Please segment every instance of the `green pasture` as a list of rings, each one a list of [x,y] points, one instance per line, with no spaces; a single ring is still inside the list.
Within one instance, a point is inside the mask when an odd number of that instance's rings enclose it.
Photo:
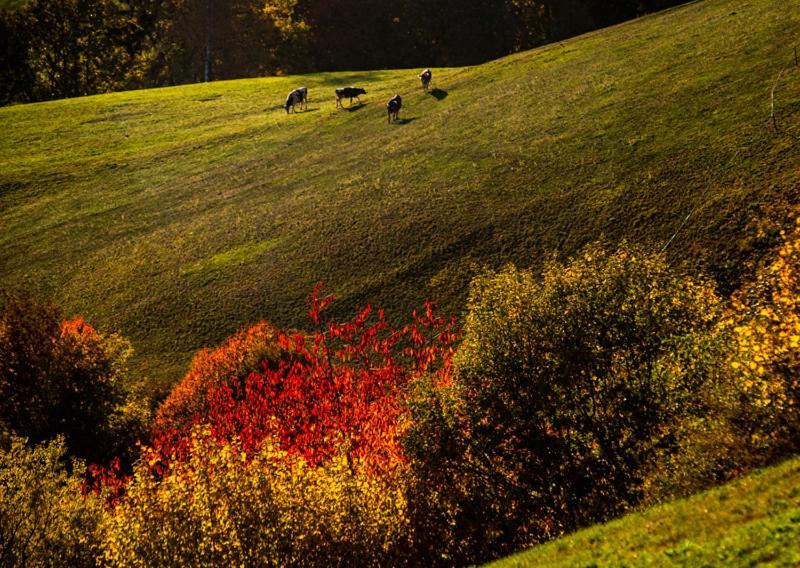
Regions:
[[[460,311],[470,278],[478,267],[516,263],[533,267],[550,255],[568,256],[595,239],[628,240],[660,249],[691,215],[667,249],[673,261],[693,270],[710,270],[727,287],[733,286],[775,237],[775,230],[759,231],[758,219],[774,217],[797,199],[800,188],[800,69],[794,67],[793,47],[800,42],[800,7],[781,0],[707,0],[475,67],[435,70],[432,94],[420,90],[415,70],[330,73],[224,82],[113,94],[0,108],[0,287],[26,290],[55,300],[70,313],[82,313],[99,328],[118,331],[132,340],[136,350],[135,369],[161,391],[179,378],[196,349],[217,343],[247,323],[265,319],[287,326],[305,326],[305,298],[318,280],[340,297],[332,315],[348,314],[356,304],[382,304],[396,320],[430,297],[452,314]],[[288,90],[307,85],[311,98],[308,111],[288,116],[280,108]],[[359,106],[336,110],[333,88],[352,84],[368,89]],[[387,124],[385,101],[396,92],[405,97],[401,123]],[[786,68],[776,92],[779,132],[770,125],[770,91],[780,70]]]

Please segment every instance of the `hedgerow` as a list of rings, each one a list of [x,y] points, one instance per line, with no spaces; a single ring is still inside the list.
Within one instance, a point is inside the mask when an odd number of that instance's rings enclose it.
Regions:
[[[768,263],[727,302],[707,278],[682,274],[669,266],[664,256],[625,244],[613,250],[595,243],[567,263],[549,262],[541,275],[511,266],[482,274],[473,281],[462,329],[427,306],[404,327],[392,327],[382,311],[364,308],[342,324],[325,319],[332,296],[322,297],[318,288],[309,299],[310,330],[286,333],[264,322],[243,330],[216,349],[201,351],[186,376],[158,410],[131,474],[118,459],[109,468],[70,462],[58,443],[30,448],[12,433],[4,435],[0,464],[3,512],[11,521],[0,525],[3,560],[13,565],[28,557],[46,566],[58,553],[78,564],[94,561],[110,565],[328,565],[467,564],[482,561],[648,503],[718,483],[798,450],[800,375],[800,222]],[[5,429],[16,432],[22,424],[45,440],[47,420],[26,423],[18,416],[24,385],[12,371],[23,360],[25,375],[51,389],[41,369],[60,369],[56,378],[97,377],[100,391],[79,391],[90,398],[115,384],[125,343],[114,343],[79,319],[63,322],[56,311],[6,312],[0,339],[17,350],[5,354],[3,387],[12,394]],[[126,412],[139,417],[133,401],[112,397],[112,403],[86,413],[106,428]],[[67,428],[75,449],[81,449],[81,429]],[[17,539],[15,525],[33,536]],[[30,389],[36,405],[44,397]]]

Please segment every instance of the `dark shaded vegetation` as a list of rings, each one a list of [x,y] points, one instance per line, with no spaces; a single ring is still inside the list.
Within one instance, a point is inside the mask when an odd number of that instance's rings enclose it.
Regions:
[[[105,461],[115,456],[131,457],[136,441],[143,436],[148,407],[135,403],[132,395],[134,389],[127,376],[127,363],[132,351],[129,343],[117,336],[100,334],[81,318],[65,320],[60,310],[51,304],[39,304],[27,295],[5,295],[0,298],[0,443],[6,443],[10,435],[21,436],[36,444],[62,435],[70,455],[86,460]]]
[[[511,267],[473,280],[462,344],[456,356],[456,375],[452,391],[425,387],[414,411],[418,420],[407,438],[418,476],[437,488],[442,500],[435,503],[421,495],[413,503],[430,521],[417,527],[427,534],[444,530],[430,541],[432,555],[444,541],[455,547],[447,552],[460,564],[488,558],[615,516],[641,501],[644,479],[663,449],[671,445],[675,426],[683,413],[690,413],[704,379],[687,372],[675,373],[674,363],[684,343],[709,335],[722,307],[710,282],[678,276],[657,256],[627,245],[612,254],[595,245],[567,265],[548,264],[541,277]]]

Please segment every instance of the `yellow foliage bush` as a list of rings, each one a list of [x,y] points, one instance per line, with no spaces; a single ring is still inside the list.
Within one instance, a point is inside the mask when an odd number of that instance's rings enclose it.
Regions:
[[[97,525],[102,513],[102,500],[94,495],[84,498],[81,494],[80,475],[83,469],[79,462],[73,463],[74,476],[65,469],[66,451],[63,438],[35,447],[28,447],[23,439],[12,436],[7,446],[0,445],[0,566],[42,567],[47,566],[94,566],[99,544]]]
[[[353,471],[343,455],[324,466],[313,467],[267,443],[256,456],[246,457],[237,442],[222,445],[215,442],[207,428],[197,427],[193,433],[191,458],[186,462],[173,464],[169,472],[160,480],[156,480],[145,462],[139,464],[125,497],[117,508],[107,512],[102,522],[104,562],[119,566],[181,565],[204,566],[371,565],[386,564],[398,555],[407,524],[402,486],[399,477],[377,477]]]
[[[738,389],[749,405],[748,412],[752,419],[751,440],[756,446],[786,443],[795,444],[800,430],[800,218],[792,229],[783,233],[783,242],[774,260],[759,272],[755,281],[733,297],[731,314],[723,324],[732,332],[733,343],[728,364],[735,377]]]
[[[694,367],[686,371],[696,375],[703,386],[676,430],[676,451],[668,447],[655,463],[647,485],[648,501],[653,502],[670,497],[688,495],[739,476],[752,469],[798,451],[800,447],[800,220],[792,229],[782,234],[783,241],[770,261],[758,271],[754,279],[734,294],[725,313],[713,330],[694,338],[688,358]]]

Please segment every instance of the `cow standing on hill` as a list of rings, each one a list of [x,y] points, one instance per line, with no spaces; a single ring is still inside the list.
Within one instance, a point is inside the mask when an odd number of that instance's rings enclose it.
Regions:
[[[401,95],[397,94],[389,100],[387,104],[388,116],[388,122],[390,123],[394,120],[399,120],[399,113],[402,106],[402,100]]]
[[[422,87],[426,93],[429,89],[432,77],[432,72],[430,69],[426,69],[418,76],[421,81]]]
[[[335,90],[336,102],[336,108],[343,107],[341,100],[346,98],[350,100],[350,107],[352,105],[354,97],[360,104],[359,96],[368,93],[362,88],[350,86],[351,87],[338,88]]]
[[[286,100],[284,107],[287,114],[290,112],[290,108],[294,112],[296,112],[296,105],[299,105],[301,110],[307,109],[308,91],[306,87],[301,87],[290,92]]]

